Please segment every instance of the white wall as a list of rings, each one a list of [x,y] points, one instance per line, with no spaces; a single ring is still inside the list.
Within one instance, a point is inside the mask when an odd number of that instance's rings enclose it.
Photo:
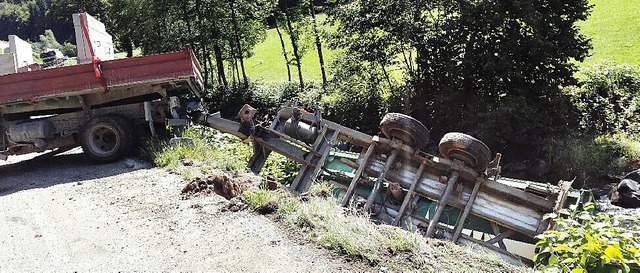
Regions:
[[[95,56],[101,60],[114,60],[114,50],[112,36],[107,33],[104,24],[92,17],[86,13],[81,13],[79,14],[73,14],[73,19],[76,37],[76,41],[78,52],[78,64],[91,63],[91,55],[87,40],[83,31],[80,20],[86,18],[85,22],[88,30],[90,39]]]

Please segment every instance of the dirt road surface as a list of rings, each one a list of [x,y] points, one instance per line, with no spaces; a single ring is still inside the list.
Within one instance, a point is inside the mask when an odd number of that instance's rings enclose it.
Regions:
[[[332,272],[361,271],[363,267],[356,267],[339,259],[332,258],[329,252],[314,245],[290,239],[282,229],[265,217],[246,212],[220,212],[226,200],[219,196],[208,196],[182,200],[180,193],[185,182],[179,177],[134,158],[129,158],[112,164],[98,165],[90,163],[77,149],[50,159],[29,159],[34,156],[13,157],[7,162],[0,162],[0,272]]]

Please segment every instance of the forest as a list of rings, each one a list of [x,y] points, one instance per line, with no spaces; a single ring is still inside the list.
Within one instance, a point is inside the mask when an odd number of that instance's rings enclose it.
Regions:
[[[381,117],[388,112],[402,112],[417,118],[431,130],[430,149],[435,149],[438,139],[447,132],[458,131],[473,135],[485,142],[493,152],[503,153],[506,163],[505,172],[517,177],[545,181],[578,178],[584,185],[607,183],[640,162],[640,150],[637,137],[640,130],[640,70],[637,65],[614,63],[580,66],[592,49],[590,38],[581,33],[579,24],[588,19],[593,7],[587,0],[570,0],[523,2],[519,1],[361,0],[192,0],[178,1],[156,0],[10,0],[0,2],[0,38],[13,33],[34,42],[55,36],[58,46],[69,49],[74,41],[71,13],[88,12],[103,22],[114,37],[118,50],[132,57],[138,49],[143,55],[178,50],[190,43],[201,63],[209,92],[207,100],[212,108],[232,116],[244,102],[269,113],[288,100],[310,109],[321,108],[328,118],[368,133],[377,133]],[[277,60],[288,77],[276,83],[267,83],[247,73],[246,61],[254,56],[254,49],[273,29],[277,30],[281,60]],[[317,53],[319,75],[304,75],[302,57]],[[539,174],[530,173],[531,166],[543,169]],[[332,56],[330,61],[324,57],[329,51]]]

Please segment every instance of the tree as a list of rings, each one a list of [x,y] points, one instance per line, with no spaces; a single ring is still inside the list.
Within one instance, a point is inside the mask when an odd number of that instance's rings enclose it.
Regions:
[[[388,67],[399,59],[408,89],[403,102],[414,116],[433,128],[432,135],[434,139],[448,131],[459,130],[475,134],[482,139],[495,141],[487,144],[500,151],[508,150],[506,146],[535,148],[539,141],[556,128],[567,127],[556,104],[563,101],[558,87],[574,83],[573,73],[575,69],[572,60],[582,61],[589,50],[589,40],[580,34],[576,22],[587,18],[589,7],[586,0],[500,1],[482,0],[478,1],[466,0],[450,1],[428,0],[358,0],[341,2],[341,6],[333,12],[331,18],[337,27],[332,44],[360,57],[365,61]]]
[[[284,23],[285,29],[290,39],[293,51],[293,61],[297,67],[300,89],[304,91],[304,81],[302,71],[301,59],[304,52],[304,48],[301,43],[301,29],[296,24],[301,22],[306,12],[302,1],[294,0],[278,0],[278,8],[283,15],[285,20]]]
[[[313,0],[309,0],[309,12],[311,16],[312,20],[312,30],[319,60],[320,69],[321,69],[322,82],[322,86],[325,87],[327,83],[327,78],[325,68],[324,58],[323,53],[323,49],[317,24],[316,13],[315,5]]]

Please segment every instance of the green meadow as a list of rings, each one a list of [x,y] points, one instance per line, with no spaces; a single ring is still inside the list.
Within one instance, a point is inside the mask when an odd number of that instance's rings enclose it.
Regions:
[[[592,39],[593,48],[591,52],[591,56],[585,60],[585,64],[589,64],[600,63],[607,60],[616,63],[627,63],[640,65],[640,0],[590,0],[590,4],[594,5],[590,16],[586,21],[579,24],[583,34]]]
[[[593,7],[591,15],[588,20],[579,24],[583,34],[592,39],[593,48],[584,64],[592,64],[610,61],[617,63],[628,63],[640,65],[640,0],[589,0]],[[248,76],[254,80],[266,83],[277,83],[287,81],[287,72],[280,41],[276,29],[269,29],[265,40],[254,48],[254,55],[245,61]],[[317,82],[321,82],[321,75],[317,52],[312,40],[308,38],[305,42],[305,52],[302,59],[302,71],[305,79]],[[323,48],[326,68],[336,55],[332,50]],[[293,57],[289,37],[282,30],[290,61]],[[297,68],[291,64],[292,81],[297,81]]]

